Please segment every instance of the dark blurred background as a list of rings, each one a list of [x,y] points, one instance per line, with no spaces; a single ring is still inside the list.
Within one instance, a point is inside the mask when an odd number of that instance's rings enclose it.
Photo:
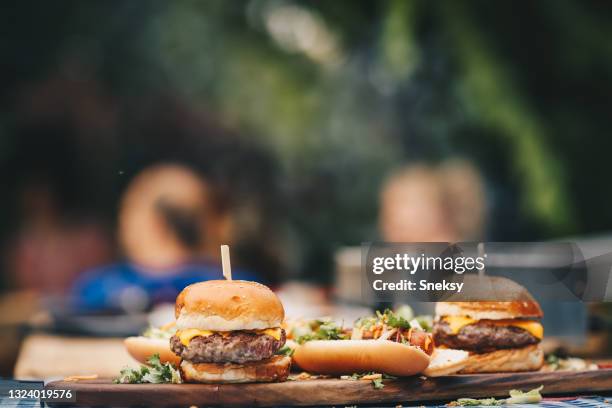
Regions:
[[[360,315],[363,308],[346,313],[330,307],[330,299],[359,303],[359,243],[374,240],[413,242],[586,240],[592,243],[588,257],[610,252],[612,245],[612,189],[607,187],[611,139],[612,81],[612,3],[608,1],[549,0],[531,1],[324,1],[320,0],[82,1],[13,1],[2,4],[0,48],[0,279],[1,375],[11,375],[19,351],[15,375],[28,379],[94,372],[112,376],[129,359],[119,338],[137,332],[147,323],[160,326],[172,318],[172,307],[157,315],[153,306],[174,301],[177,292],[191,282],[219,277],[219,244],[230,244],[235,277],[264,281],[281,292],[288,315]],[[584,333],[578,355],[601,355],[612,350],[611,310],[599,304],[599,320],[590,319],[581,304],[557,310],[557,323],[545,323],[547,333]],[[115,357],[86,362],[107,340],[75,340],[67,335],[117,337],[108,346]],[[119,314],[81,319],[80,312],[110,310]]]
[[[417,165],[426,172],[457,163],[473,177],[476,232],[451,236],[503,241],[531,241],[575,235],[605,234],[612,229],[611,190],[606,185],[612,138],[608,137],[612,99],[612,5],[605,1],[373,1],[208,1],[94,1],[14,2],[2,5],[0,146],[2,270],[4,288],[41,285],[61,292],[81,270],[123,258],[116,231],[120,199],[129,182],[145,167],[162,162],[183,163],[207,180],[228,208],[234,221],[235,261],[274,282],[295,278],[329,284],[335,248],[380,237],[379,194],[389,173],[403,165]]]

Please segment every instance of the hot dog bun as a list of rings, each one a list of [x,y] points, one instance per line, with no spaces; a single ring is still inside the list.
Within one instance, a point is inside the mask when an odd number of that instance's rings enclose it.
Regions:
[[[293,355],[295,362],[303,369],[309,372],[321,374],[338,375],[369,372],[383,373],[396,376],[409,376],[417,374],[426,369],[430,361],[430,357],[419,348],[386,340],[322,340],[308,342],[297,347]]]
[[[147,364],[147,360],[154,354],[159,354],[161,363],[169,362],[178,367],[181,358],[171,351],[168,339],[150,338],[142,336],[138,336],[136,337],[129,337],[124,340],[124,344],[129,354],[138,361],[143,364]]]

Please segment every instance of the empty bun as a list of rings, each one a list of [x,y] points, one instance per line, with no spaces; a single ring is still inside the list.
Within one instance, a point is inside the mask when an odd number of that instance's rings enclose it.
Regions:
[[[257,362],[238,364],[227,363],[223,364],[207,363],[194,363],[184,360],[180,363],[180,368],[183,380],[187,382],[206,383],[235,383],[258,382],[268,382],[285,381],[289,374],[291,363],[291,358],[286,356],[275,356],[269,359]]]
[[[498,302],[491,301],[481,302],[437,302],[435,312],[437,316],[466,316],[477,320],[484,319],[496,320],[505,319],[530,318],[541,318],[543,313],[538,303],[534,299],[524,300]]]
[[[471,354],[460,373],[483,373],[533,371],[538,370],[542,367],[544,354],[542,348],[538,345],[531,345],[523,348],[497,350],[492,352],[481,354]]]
[[[469,353],[463,350],[440,348],[436,348],[432,354],[430,364],[424,372],[425,376],[434,377],[448,375],[457,373],[465,367],[468,361]]]
[[[284,309],[279,299],[268,287],[255,282],[236,280],[214,280],[193,284],[186,287],[179,295],[176,300],[175,313],[177,320],[176,325],[178,329],[184,329],[193,328],[216,331],[249,330],[264,329],[279,326],[284,318]]]
[[[178,366],[180,362],[180,357],[173,353],[170,348],[169,339],[159,339],[149,338],[142,336],[136,337],[129,337],[124,340],[124,344],[129,354],[138,361],[143,364],[147,364],[147,360],[154,354],[158,354],[162,363],[169,362],[176,366]]]
[[[294,361],[304,370],[320,374],[338,375],[368,372],[372,371],[397,376],[410,376],[420,373],[428,366],[430,359],[428,355],[419,348],[387,340],[322,340],[318,341],[311,341],[297,347],[293,355]]]

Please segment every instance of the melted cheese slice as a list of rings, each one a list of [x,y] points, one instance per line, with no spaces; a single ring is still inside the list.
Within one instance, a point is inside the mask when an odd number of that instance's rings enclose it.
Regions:
[[[278,341],[281,339],[281,328],[270,328],[272,329],[267,329],[260,331],[261,333],[259,334],[265,334],[270,336],[274,338]]]
[[[194,329],[184,329],[186,330],[177,331],[176,335],[178,336],[180,340],[183,345],[188,346],[191,340],[195,337],[207,337],[216,333],[217,333],[225,337],[229,336],[232,332],[222,331],[218,331],[218,332],[206,330]],[[281,328],[269,328],[271,329],[256,330],[248,331],[259,334],[263,334],[270,335],[278,341],[281,337]]]
[[[483,320],[490,324],[504,326],[511,326],[518,327],[528,332],[540,340],[543,338],[543,327],[539,322],[528,320],[507,319],[503,320]],[[447,316],[442,319],[449,324],[452,334],[456,334],[465,326],[477,322],[478,320],[463,316]]]

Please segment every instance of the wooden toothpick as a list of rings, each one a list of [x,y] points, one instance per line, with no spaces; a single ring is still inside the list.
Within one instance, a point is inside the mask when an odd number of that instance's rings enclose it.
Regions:
[[[222,263],[223,275],[225,279],[230,281],[232,280],[231,265],[230,259],[229,246],[227,245],[221,245],[221,253]]]

